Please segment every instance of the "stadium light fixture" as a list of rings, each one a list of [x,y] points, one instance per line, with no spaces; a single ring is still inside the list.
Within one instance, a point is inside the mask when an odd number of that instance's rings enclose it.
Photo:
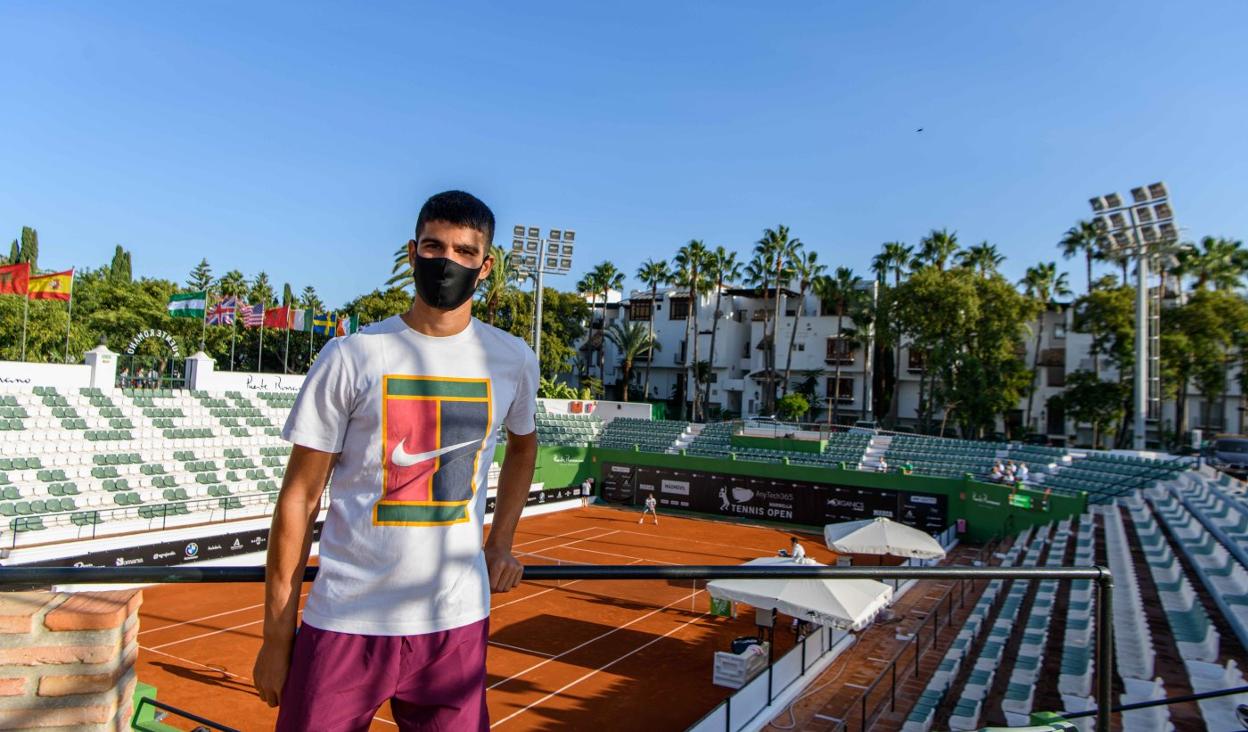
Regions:
[[[550,228],[545,238],[541,236],[542,227],[517,225],[513,229],[512,253],[523,254],[513,263],[521,278],[535,277],[533,347],[540,360],[544,274],[568,274],[572,267],[575,232],[569,229]]]
[[[1146,424],[1149,402],[1160,404],[1160,376],[1156,367],[1150,363],[1150,340],[1158,351],[1154,360],[1159,360],[1159,334],[1149,335],[1149,304],[1148,299],[1149,257],[1162,254],[1177,245],[1178,233],[1169,199],[1168,189],[1162,182],[1130,188],[1132,203],[1127,205],[1119,194],[1112,193],[1088,199],[1094,215],[1093,225],[1099,236],[1097,241],[1111,252],[1134,257],[1137,267],[1136,319],[1133,447],[1137,450],[1145,450]]]

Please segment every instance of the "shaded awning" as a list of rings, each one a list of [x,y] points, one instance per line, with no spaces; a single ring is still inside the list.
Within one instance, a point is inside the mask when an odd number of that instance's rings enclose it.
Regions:
[[[893,593],[892,587],[878,581],[854,579],[836,580],[776,578],[778,579],[716,580],[708,583],[707,588],[711,597],[746,603],[757,608],[774,609],[787,615],[834,627],[860,629],[869,625],[876,614],[890,603]],[[790,557],[763,557],[746,562],[744,566],[795,566],[795,561]],[[809,561],[804,564],[817,564]]]
[[[828,548],[841,554],[861,554],[886,555],[924,559],[940,559],[946,556],[945,551],[934,538],[922,531],[882,517],[871,519],[825,525],[824,536]]]

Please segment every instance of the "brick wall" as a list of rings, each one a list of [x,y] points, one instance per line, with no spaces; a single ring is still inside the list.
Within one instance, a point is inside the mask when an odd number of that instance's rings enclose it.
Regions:
[[[138,590],[70,594],[43,592],[0,593],[0,729],[69,729],[93,732],[128,730],[136,678],[134,668],[137,652],[138,610],[142,597]]]

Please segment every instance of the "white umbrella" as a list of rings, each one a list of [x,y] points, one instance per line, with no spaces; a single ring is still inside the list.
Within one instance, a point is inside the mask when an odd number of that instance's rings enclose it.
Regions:
[[[940,559],[946,556],[945,551],[935,539],[922,531],[883,517],[871,519],[825,525],[824,534],[825,542],[829,549],[842,554],[864,554],[887,555],[925,559]]]
[[[792,579],[783,577],[772,579],[732,579],[711,581],[706,587],[713,598],[743,602],[757,608],[774,609],[784,614],[822,624],[845,628],[860,629],[867,626],[875,615],[890,603],[893,593],[892,587],[878,581],[861,579],[830,580],[816,579]],[[763,557],[746,562],[744,566],[798,566],[791,558],[775,557]],[[804,565],[824,566],[807,560]]]

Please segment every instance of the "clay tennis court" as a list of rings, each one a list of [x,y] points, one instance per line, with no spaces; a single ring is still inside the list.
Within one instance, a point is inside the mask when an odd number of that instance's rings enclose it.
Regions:
[[[567,582],[529,582],[493,598],[487,669],[488,702],[493,727],[503,729],[684,730],[732,691],[711,683],[714,651],[728,650],[732,637],[754,634],[753,613],[747,609],[736,620],[709,616],[706,590],[689,582],[583,580]],[[261,641],[263,592],[260,584],[158,586],[146,589],[141,616],[137,670],[140,681],[157,686],[159,700],[245,731],[271,728],[277,715],[259,700],[251,686],[250,670]],[[592,506],[521,520],[514,547],[523,562],[531,564],[569,563],[654,565],[673,564],[736,564],[786,548],[791,531],[665,516],[659,525],[637,525],[638,513]],[[802,541],[813,558],[827,562],[835,558],[814,535]],[[777,656],[792,646],[792,635],[782,626],[776,632]],[[383,707],[371,729],[395,730],[387,707]]]

